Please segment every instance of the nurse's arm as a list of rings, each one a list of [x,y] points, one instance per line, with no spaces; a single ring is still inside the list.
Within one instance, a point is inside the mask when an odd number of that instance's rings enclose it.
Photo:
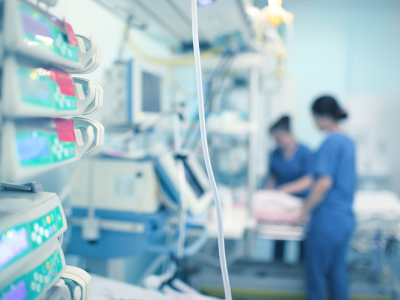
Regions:
[[[302,192],[306,190],[312,185],[313,181],[312,176],[308,175],[307,175],[305,176],[304,176],[298,180],[295,181],[284,185],[279,188],[280,191],[291,194],[294,194]]]
[[[308,199],[304,204],[303,209],[300,215],[296,221],[295,223],[297,224],[302,223],[309,213],[313,211],[320,203],[324,198],[324,197],[331,187],[333,182],[331,177],[327,176],[322,176],[317,179],[317,180],[312,190]]]
[[[265,188],[268,189],[274,189],[276,185],[276,181],[275,177],[271,174],[270,174],[267,179],[267,182]]]

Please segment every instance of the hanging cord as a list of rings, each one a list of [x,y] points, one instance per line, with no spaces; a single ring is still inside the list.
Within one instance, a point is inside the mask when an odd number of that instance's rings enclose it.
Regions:
[[[213,172],[208,149],[206,128],[205,121],[204,102],[202,78],[201,63],[199,44],[198,31],[197,8],[197,0],[191,0],[192,26],[193,45],[194,51],[197,87],[198,93],[199,121],[200,125],[202,148],[207,172],[214,198],[217,219],[218,231],[218,245],[220,262],[225,294],[225,298],[228,300],[232,300],[225,252],[224,236],[223,227],[223,222],[221,204]]]
[[[214,96],[213,88],[213,84],[218,76],[222,76],[222,74],[226,74],[229,71],[232,59],[234,55],[232,52],[227,52],[222,55],[220,60],[219,60],[218,64],[211,75],[209,81],[210,88],[208,90],[205,99],[206,112],[211,106],[212,104],[212,99]],[[194,149],[188,146],[192,144],[193,136],[196,136],[198,132],[198,120],[196,119],[191,122],[191,123],[185,135],[183,142],[184,148]]]
[[[177,249],[177,255],[178,259],[183,259],[184,251],[186,235],[187,209],[188,210],[185,192],[186,179],[183,158],[178,157],[176,161],[179,191],[180,205],[180,214],[179,229]],[[180,124],[179,116],[174,114],[173,118],[174,128],[174,134],[176,153],[179,156],[181,153],[181,147]]]
[[[196,149],[197,145],[198,145],[199,141],[196,137],[198,133],[199,129],[199,124],[200,123],[196,122],[195,134],[192,135],[192,140],[188,142],[187,147],[190,149]],[[210,92],[206,101],[205,106],[205,111],[209,111],[212,110],[213,101],[217,93],[218,92],[214,92],[214,89],[210,89]],[[231,56],[226,66],[225,71],[221,72],[221,83],[225,76],[222,75],[225,75],[229,72],[231,64],[233,63],[233,56]],[[222,94],[222,83],[221,85],[221,89],[219,93],[217,94]]]

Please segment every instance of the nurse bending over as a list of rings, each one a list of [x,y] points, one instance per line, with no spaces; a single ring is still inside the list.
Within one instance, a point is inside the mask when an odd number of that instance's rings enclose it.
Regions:
[[[305,243],[307,300],[324,300],[326,295],[325,286],[327,282],[332,300],[348,300],[348,282],[346,266],[346,254],[350,237],[355,226],[355,222],[352,207],[356,184],[355,157],[355,147],[353,142],[343,131],[339,124],[340,120],[347,119],[347,113],[340,107],[335,99],[329,96],[325,96],[316,100],[312,106],[312,110],[315,122],[319,129],[329,134],[317,152],[313,160],[312,172],[315,182],[305,203],[296,223],[302,223],[310,213],[311,217]]]
[[[266,186],[267,189],[277,189],[290,194],[301,197],[305,197],[312,183],[311,170],[312,153],[309,148],[297,142],[291,131],[290,120],[289,116],[283,116],[274,124],[270,127],[270,133],[275,140],[277,147],[271,154],[269,162],[269,173]]]
[[[270,133],[273,137],[277,146],[271,153],[269,161],[269,172],[266,187],[268,189],[277,189],[283,192],[291,194],[298,197],[305,198],[312,183],[311,169],[312,153],[309,148],[297,141],[292,133],[290,118],[287,116],[283,116],[275,123],[270,127]],[[287,263],[294,263],[298,262],[301,256],[301,247],[299,242],[295,241],[272,241],[268,244],[270,248],[268,257],[271,261],[273,258],[280,259]]]

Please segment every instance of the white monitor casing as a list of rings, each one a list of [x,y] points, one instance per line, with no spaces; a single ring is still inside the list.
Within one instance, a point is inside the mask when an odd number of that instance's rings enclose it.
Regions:
[[[56,194],[44,192],[36,193],[13,192],[1,191],[0,194],[0,233],[4,232],[12,228],[31,222],[48,214],[58,207],[60,209],[63,226],[50,238],[39,247],[7,266],[2,270],[0,270],[0,290],[3,283],[13,281],[9,278],[15,279],[22,275],[27,265],[43,260],[59,247],[59,243],[58,238],[67,230],[67,224],[63,209],[60,201]],[[27,239],[32,239],[29,231]]]
[[[166,82],[167,75],[167,71],[166,67],[160,66],[152,63],[137,59],[131,61],[132,67],[132,84],[133,88],[132,95],[132,118],[135,123],[139,123],[145,121],[150,121],[158,117],[159,115],[167,110],[167,94],[168,94]],[[146,100],[147,99],[143,99],[143,74],[146,73],[158,77],[160,81],[160,111],[154,112],[145,111],[143,105]]]
[[[91,292],[91,276],[85,271],[79,268],[71,266],[66,266],[65,272],[60,276],[64,279],[69,279],[75,282],[81,289],[81,300],[88,300]]]
[[[137,123],[147,122],[151,123],[163,113],[168,110],[168,87],[166,83],[167,73],[167,68],[135,58],[125,62],[116,62],[113,67],[108,70],[107,75],[107,84],[105,88],[105,97],[108,101],[109,108],[106,117],[106,123],[112,126],[117,126],[123,124]],[[144,111],[143,102],[147,100],[143,98],[143,73],[147,73],[158,78],[160,86],[159,111],[155,112]]]
[[[89,161],[83,160],[79,163],[83,165],[77,183],[74,187],[71,194],[71,201],[73,206],[79,208],[88,208],[90,203],[89,199],[92,197],[94,208],[97,209],[138,213],[145,213],[149,214],[157,212],[160,204],[158,198],[156,190],[157,183],[153,163],[150,161],[139,162],[126,160],[112,159],[93,159]]]
[[[28,261],[21,268],[19,273],[7,276],[6,271],[4,274],[0,274],[0,291],[2,290],[19,278],[31,272],[42,264],[46,261],[51,261],[51,265],[55,259],[57,259],[58,254],[60,255],[62,268],[58,274],[53,278],[49,285],[48,285],[42,289],[40,295],[37,299],[41,299],[54,284],[58,282],[66,267],[65,257],[61,248],[59,245],[58,241],[52,241],[49,246],[43,249],[35,258]],[[24,278],[25,281],[30,281],[26,278]],[[27,286],[28,289],[32,287]]]
[[[86,110],[90,104],[98,98],[96,94],[98,89],[94,82],[88,81],[89,93],[85,95],[81,84],[77,83],[73,83],[75,92],[76,106],[75,108],[62,109],[57,109],[52,106],[42,107],[44,106],[33,105],[24,101],[18,76],[18,69],[22,67],[28,69],[36,69],[37,67],[19,64],[14,57],[7,57],[3,62],[3,76],[2,81],[3,91],[2,100],[3,114],[9,117],[47,117],[78,116],[82,114],[86,114]],[[61,105],[66,106],[68,102],[65,98],[59,91],[56,95],[55,100],[51,99],[50,102],[57,102]],[[42,71],[50,73],[52,71],[43,68]],[[95,109],[102,108],[99,104]],[[32,79],[32,84],[35,83],[35,79]]]
[[[77,37],[79,60],[75,61],[59,55],[53,52],[45,50],[38,45],[25,43],[22,21],[19,11],[19,5],[23,4],[34,9],[39,14],[45,15],[46,13],[26,1],[10,0],[4,0],[4,12],[2,44],[6,51],[15,52],[37,59],[47,61],[67,68],[79,70],[85,67],[96,53],[97,49],[97,43],[95,38],[91,36],[91,46],[87,51],[84,42],[81,38]],[[56,44],[61,37],[59,36],[54,42]],[[49,14],[45,17],[48,18]]]
[[[203,168],[197,160],[194,154],[185,150],[182,155],[186,156],[186,165],[203,191],[203,193],[199,198],[187,177],[184,188],[184,197],[187,202],[188,208],[192,215],[197,215],[206,211],[210,206],[213,200],[213,195],[209,183],[208,178]],[[178,170],[177,166],[177,162],[175,158],[176,153],[171,153],[165,154],[159,157],[159,161],[171,180],[176,190],[179,192]]]
[[[6,121],[3,125],[0,143],[1,143],[2,150],[0,154],[0,177],[5,180],[16,181],[22,180],[25,178],[30,178],[35,175],[70,163],[79,160],[92,145],[95,140],[95,133],[93,127],[89,126],[86,130],[84,138],[80,129],[75,129],[76,142],[74,142],[75,146],[76,155],[68,159],[63,160],[45,165],[33,166],[26,167],[21,165],[16,143],[17,133],[21,130],[28,130],[35,131],[35,128],[28,125],[19,127],[14,121]],[[58,143],[51,146],[51,155],[59,155],[64,152],[62,144]],[[48,133],[54,131],[54,129],[39,126],[38,130]]]

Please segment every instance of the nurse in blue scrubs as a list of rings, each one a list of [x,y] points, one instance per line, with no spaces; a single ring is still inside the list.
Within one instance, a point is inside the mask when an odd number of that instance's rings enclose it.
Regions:
[[[291,131],[290,120],[289,116],[283,116],[274,124],[270,127],[270,132],[276,142],[277,147],[271,154],[269,164],[269,174],[267,182],[267,189],[276,189],[301,197],[305,197],[312,183],[311,170],[312,152],[304,145],[297,142]]]
[[[327,133],[327,137],[313,159],[312,173],[315,181],[301,213],[296,223],[304,222],[306,216],[311,215],[305,244],[307,300],[318,300],[325,299],[326,293],[326,282],[332,300],[345,300],[349,299],[348,290],[348,281],[346,265],[346,254],[350,237],[355,226],[355,221],[352,208],[356,184],[355,157],[355,147],[353,142],[343,131],[340,125],[340,121],[347,118],[346,112],[341,108],[333,97],[325,96],[316,100],[312,106],[312,110],[317,127]]]
[[[270,133],[275,140],[277,147],[271,154],[269,162],[269,174],[267,184],[267,189],[276,189],[303,198],[306,196],[312,183],[311,169],[312,153],[307,146],[298,143],[291,131],[290,117],[286,116],[282,116],[270,129]],[[279,241],[270,241],[271,248],[269,256],[272,261],[273,258],[282,259],[287,263],[297,263],[300,257],[300,243],[296,241]]]

